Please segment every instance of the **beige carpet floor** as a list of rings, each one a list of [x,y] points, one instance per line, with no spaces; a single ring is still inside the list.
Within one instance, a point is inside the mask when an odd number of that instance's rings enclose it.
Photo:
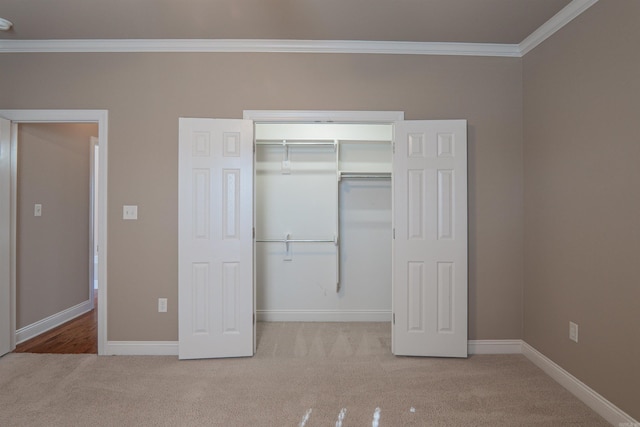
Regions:
[[[299,323],[261,323],[258,327],[258,351],[253,358],[213,360],[178,361],[176,357],[12,354],[0,358],[0,426],[290,426],[294,427],[401,426],[606,426],[606,422],[521,355],[479,355],[461,359],[417,358],[395,357],[390,352],[389,324]]]

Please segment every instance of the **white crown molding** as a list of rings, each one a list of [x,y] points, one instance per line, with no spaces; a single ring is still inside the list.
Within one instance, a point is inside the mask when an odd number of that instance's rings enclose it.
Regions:
[[[290,40],[184,39],[151,40],[147,39],[97,39],[95,40],[0,40],[0,53],[47,53],[76,52],[83,53],[96,52],[100,53],[135,52],[198,52],[221,53],[339,53],[422,55],[491,56],[506,57],[520,57],[519,45],[503,44],[454,43],[433,43],[386,41],[304,40]]]
[[[327,40],[282,40],[242,39],[95,39],[73,40],[0,40],[0,53],[78,53],[161,52],[172,53],[176,52],[225,53],[337,53],[360,54],[435,55],[510,57],[522,57],[587,9],[599,0],[574,0],[519,44],[465,43],[389,41]]]
[[[573,0],[559,12],[551,18],[525,39],[519,45],[520,56],[524,56],[556,32],[597,2],[599,0]]]

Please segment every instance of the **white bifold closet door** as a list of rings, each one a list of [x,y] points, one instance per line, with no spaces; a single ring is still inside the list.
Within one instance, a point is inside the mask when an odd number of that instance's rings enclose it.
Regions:
[[[243,120],[190,119],[181,118],[179,148],[179,359],[252,356],[254,349],[253,224],[253,122]]]
[[[467,157],[466,120],[447,120],[443,121],[404,121],[395,123],[395,135],[393,207],[394,223],[393,300],[394,314],[393,337],[393,351],[395,355],[467,357]]]

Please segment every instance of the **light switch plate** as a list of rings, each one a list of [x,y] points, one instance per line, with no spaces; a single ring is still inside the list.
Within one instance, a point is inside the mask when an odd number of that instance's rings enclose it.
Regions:
[[[575,323],[570,321],[569,337],[570,339],[571,340],[577,343],[578,341],[578,324]]]
[[[124,205],[123,208],[123,219],[126,220],[138,220],[137,211],[138,206],[136,205]]]
[[[34,207],[34,215],[35,217],[39,217],[42,216],[42,205],[40,204],[35,204]]]

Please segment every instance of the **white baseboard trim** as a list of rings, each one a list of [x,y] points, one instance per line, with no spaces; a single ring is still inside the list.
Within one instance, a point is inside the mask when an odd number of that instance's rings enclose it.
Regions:
[[[142,355],[165,356],[177,356],[179,348],[178,341],[108,341],[105,355]]]
[[[522,349],[523,341],[519,339],[512,340],[468,340],[468,354],[522,354]]]
[[[392,315],[390,310],[351,310],[347,311],[337,310],[256,310],[257,321],[276,322],[391,322]]]
[[[178,355],[178,341],[109,341],[107,344],[107,355]],[[468,345],[469,350],[469,354],[522,354],[522,340],[470,340]]]
[[[77,317],[93,309],[93,300],[88,300],[57,313],[19,329],[16,332],[16,344],[22,343],[60,325]]]
[[[573,394],[589,407],[613,425],[617,426],[632,427],[640,426],[640,423],[613,404],[544,355],[534,348],[525,342],[523,342],[522,353],[525,356],[548,375]]]

